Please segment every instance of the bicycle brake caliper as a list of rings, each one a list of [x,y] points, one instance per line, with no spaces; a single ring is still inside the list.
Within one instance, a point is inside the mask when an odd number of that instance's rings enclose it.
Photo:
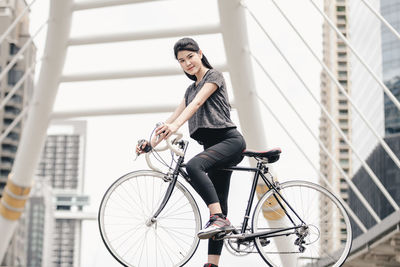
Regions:
[[[168,172],[168,173],[164,175],[163,179],[165,182],[169,182],[172,181],[173,173],[172,172]]]

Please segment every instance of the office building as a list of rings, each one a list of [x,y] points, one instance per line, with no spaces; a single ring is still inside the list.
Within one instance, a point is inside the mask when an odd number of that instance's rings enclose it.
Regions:
[[[0,72],[2,77],[0,81],[0,128],[2,133],[0,136],[0,156],[1,160],[0,169],[0,196],[2,195],[8,176],[12,168],[19,142],[24,122],[24,118],[21,114],[28,105],[33,91],[33,74],[36,52],[36,48],[33,43],[27,46],[26,50],[20,53],[18,59],[14,65],[9,65],[26,42],[30,39],[29,28],[29,14],[27,13],[0,45]],[[27,219],[24,214],[20,219],[16,230],[5,256],[0,264],[7,266],[26,266],[27,249],[26,245],[27,235]],[[0,0],[0,33],[4,33],[16,19],[26,6],[26,2],[22,0]],[[12,67],[5,75],[5,71],[8,67]],[[22,77],[29,73],[25,78]]]
[[[348,0],[349,12],[349,16],[348,20],[349,28],[349,39],[356,52],[375,75],[378,80],[382,81],[383,76],[382,59],[381,23],[377,17],[361,1],[355,0]],[[382,88],[354,53],[350,53],[349,61],[351,68],[351,74],[350,78],[351,88],[351,96],[353,101],[366,119],[379,136],[384,137],[385,130],[384,121],[384,94]],[[354,152],[357,152],[362,160],[366,160],[367,158],[377,145],[379,141],[375,135],[362,119],[358,112],[352,106],[351,111],[351,137],[354,148],[352,159],[352,163],[353,175],[361,167],[361,163]],[[380,7],[380,0],[368,1],[372,7],[379,11]]]
[[[381,73],[380,76],[388,88],[397,99],[400,100],[400,41],[383,23],[380,27],[381,40],[381,47],[374,50],[381,55],[382,61]],[[374,118],[374,121],[380,120],[378,131],[388,145],[397,157],[400,157],[400,111],[379,86],[380,97],[367,100],[370,106],[379,106],[380,110],[378,117]],[[369,140],[370,145],[373,149],[365,158],[368,164],[395,201],[400,205],[400,170],[379,143],[378,145],[376,140]],[[355,173],[353,180],[357,187],[362,189],[364,195],[380,218],[384,219],[395,210],[372,180],[366,171],[362,168],[358,168]],[[381,11],[382,16],[398,31],[400,31],[400,2],[391,0],[380,0],[377,9]],[[350,199],[349,203],[364,224],[369,228],[375,225],[376,221],[372,217],[361,204],[352,191],[350,193]],[[361,235],[361,231],[358,227],[354,227],[354,236]],[[373,62],[369,63],[374,66]]]
[[[27,267],[51,267],[51,257],[52,241],[54,222],[54,216],[52,194],[52,190],[49,183],[46,179],[36,177],[29,201],[27,203],[26,212],[29,223],[27,226],[28,231],[27,248]]]
[[[78,267],[80,263],[81,233],[82,225],[82,215],[83,207],[89,203],[89,198],[83,194],[83,184],[84,164],[86,133],[86,122],[82,121],[64,121],[60,122],[53,122],[49,128],[47,137],[37,172],[38,177],[44,177],[49,180],[54,194],[53,199],[54,213],[55,223],[54,221],[52,252],[52,266],[57,267]]]
[[[323,25],[323,61],[325,63],[349,95],[351,91],[349,58],[349,51],[343,40],[339,38],[334,30],[333,30],[326,21]],[[351,134],[351,115],[349,102],[345,96],[339,89],[325,71],[321,72],[321,102],[332,118],[348,139]],[[343,137],[332,124],[326,114],[321,111],[320,126],[320,138],[324,145],[346,174],[351,176],[351,151],[349,146]],[[329,238],[325,240],[321,240],[321,245],[324,249],[332,251],[340,244],[341,239],[345,239],[345,234],[341,230],[343,223],[335,219],[323,199],[320,204],[321,217],[325,218],[326,222],[331,222],[330,226],[322,224],[321,230],[332,237],[334,236],[339,238]],[[335,166],[327,154],[321,148],[320,155],[320,170],[344,200],[348,200],[348,186],[342,174]],[[335,24],[344,36],[348,36],[348,13],[347,2],[339,0],[334,1],[328,0],[324,0],[324,11]],[[324,180],[319,182],[324,186]]]
[[[381,145],[378,145],[367,159],[367,162],[379,178],[384,186],[396,202],[400,205],[400,170],[385,152]],[[360,168],[354,176],[353,181],[357,187],[363,189],[363,194],[369,201],[369,202],[380,218],[383,219],[394,212],[394,209],[363,168]],[[370,214],[360,202],[353,192],[350,189],[349,204],[354,211],[367,228],[370,228],[376,224],[376,222]],[[396,134],[392,134],[385,138],[385,140],[390,148],[396,153],[397,157],[400,157],[400,133]],[[353,236],[355,237],[359,236],[363,232],[355,225],[352,226],[354,231]]]
[[[400,100],[400,40],[384,25],[382,25],[382,40],[383,80],[387,87],[398,100]],[[385,129],[386,135],[395,134],[400,132],[400,112],[398,109],[385,93],[384,97],[385,117]],[[400,2],[395,0],[381,0],[381,5],[380,10],[382,15],[392,26],[397,32],[400,32]]]

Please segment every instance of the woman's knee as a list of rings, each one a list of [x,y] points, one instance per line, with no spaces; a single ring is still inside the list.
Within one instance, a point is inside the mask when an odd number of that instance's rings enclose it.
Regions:
[[[187,162],[186,167],[186,171],[187,171],[189,175],[191,175],[195,173],[204,171],[203,165],[201,161],[202,160],[200,160],[196,158],[193,158]]]

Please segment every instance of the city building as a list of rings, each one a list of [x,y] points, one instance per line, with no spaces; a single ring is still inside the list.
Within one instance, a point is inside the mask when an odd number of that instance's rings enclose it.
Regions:
[[[30,72],[22,84],[17,84],[27,71],[31,71],[35,63],[36,48],[33,43],[19,56],[17,61],[3,78],[0,82],[1,86],[0,97],[1,104],[0,113],[0,121],[2,132],[7,130],[8,134],[1,138],[0,157],[1,155],[0,176],[0,194],[4,187],[12,166],[20,138],[23,125],[23,117],[19,122],[15,121],[20,114],[27,106],[31,98],[33,90],[33,72]],[[20,22],[10,34],[1,44],[0,49],[0,71],[5,70],[24,44],[30,39],[28,14]],[[21,0],[8,1],[0,0],[0,32],[4,33],[13,22],[19,14],[26,6],[25,1]],[[16,123],[15,127],[13,123]]]
[[[383,76],[382,59],[381,22],[368,8],[362,1],[354,0],[348,0],[348,7],[349,11],[348,20],[348,31],[349,39],[354,49],[360,57],[375,75],[378,80],[382,81]],[[351,85],[351,98],[362,114],[379,136],[383,137],[385,132],[384,120],[384,94],[382,88],[354,52],[350,52],[349,63],[351,67],[350,81]],[[357,158],[356,151],[361,159],[366,160],[367,158],[377,145],[379,141],[372,131],[363,120],[359,113],[352,106],[351,111],[351,139],[354,149],[352,156],[352,174],[356,173],[361,166],[361,161]],[[379,11],[380,7],[380,0],[368,1],[372,7]]]
[[[89,204],[89,197],[83,194],[83,186],[84,164],[86,137],[86,122],[82,121],[61,121],[52,123],[49,128],[47,137],[36,175],[48,179],[53,191],[54,222],[52,252],[52,266],[57,267],[78,267],[80,263],[81,233],[82,221],[85,217],[83,210],[83,206]]]
[[[321,149],[320,156],[320,168],[364,225],[373,232],[363,233],[356,223],[352,223],[354,243],[353,250],[358,255],[349,260],[348,266],[363,266],[367,263],[371,266],[397,266],[400,260],[396,254],[398,235],[391,231],[396,215],[395,210],[373,181],[363,166],[360,158],[365,161],[396,202],[400,204],[400,170],[382,147],[371,128],[384,140],[396,155],[400,158],[400,113],[397,108],[384,92],[376,79],[384,82],[398,100],[400,96],[400,41],[361,0],[337,0],[335,1],[325,1],[325,12],[349,41],[355,52],[342,42],[326,22],[324,23],[323,50],[324,61],[343,86],[364,118],[359,113],[337,89],[324,71],[321,75],[321,101],[351,142],[353,149],[349,148],[331,125],[324,114],[321,115],[320,130],[320,138],[349,177],[384,223],[377,225],[375,220],[347,184],[334,165]],[[396,30],[400,32],[400,2],[388,0],[372,0],[367,3],[382,15]],[[326,249],[332,248],[340,230],[340,223],[333,221],[333,227],[324,231],[331,231],[331,240],[322,240],[322,246]],[[325,214],[329,213],[321,201],[321,212]],[[376,241],[374,249],[364,249]],[[364,120],[369,121],[369,127]],[[369,71],[364,65],[370,67]]]
[[[396,36],[384,25],[382,25],[382,37],[383,81],[395,97],[399,100],[400,98],[400,42]],[[391,100],[390,100],[386,94],[384,95],[385,117],[385,129],[386,135],[394,134],[400,132],[400,112]],[[381,5],[380,10],[382,15],[392,26],[398,33],[400,30],[400,2],[395,0],[381,0]]]
[[[27,204],[25,213],[27,214],[29,224],[27,226],[28,233],[27,246],[27,267],[52,267],[51,258],[52,240],[54,224],[53,198],[51,186],[50,186],[49,181],[43,178],[35,177],[35,183],[32,189],[31,195]]]
[[[381,178],[380,180],[390,194],[400,206],[400,170],[390,158],[380,144],[373,151],[367,159],[367,162],[373,171]],[[358,188],[362,188],[364,196],[369,200],[369,202],[380,218],[383,219],[394,212],[394,209],[363,168],[360,168],[354,176],[353,181]],[[349,204],[354,211],[367,228],[373,227],[376,223],[376,222],[350,189],[349,200]],[[390,148],[394,151],[397,156],[400,157],[400,133],[396,134],[392,134],[385,138],[385,140]],[[354,237],[359,236],[363,232],[355,225],[353,225]]]
[[[378,131],[381,136],[385,136],[385,141],[397,157],[400,157],[400,112],[395,105],[383,91],[379,86],[375,92],[375,96],[370,99],[365,99],[366,94],[359,89],[359,95],[363,95],[363,101],[367,102],[365,109],[372,108],[371,118],[372,123],[379,123]],[[373,46],[373,49],[369,49],[369,54],[375,53],[380,55],[382,59],[382,67],[376,69],[381,71],[380,77],[382,78],[385,84],[396,98],[400,101],[400,40],[384,25],[379,24],[379,32],[374,24],[374,31],[380,33],[382,42],[380,47]],[[372,149],[365,157],[368,164],[395,201],[400,204],[400,170],[380,144],[377,144],[376,138],[365,141],[362,145],[366,146],[367,142]],[[353,180],[357,187],[363,189],[363,193],[380,218],[383,219],[394,212],[393,207],[384,196],[363,168],[356,168],[354,175]],[[380,11],[382,15],[397,31],[400,31],[400,2],[391,0],[381,0],[376,2],[381,5],[375,6]],[[350,205],[368,229],[374,226],[376,222],[361,204],[352,191],[350,194]],[[371,17],[370,20],[377,20],[372,13],[364,14],[359,17]],[[355,226],[354,236],[357,236],[363,233]],[[366,36],[371,33],[371,25],[368,30],[364,30]],[[370,65],[374,66],[374,62],[371,60]],[[365,38],[361,41],[365,44]],[[368,87],[369,92],[372,87]],[[380,107],[376,109],[372,107]]]
[[[31,37],[29,33],[29,13],[25,14],[13,30],[0,44],[0,125],[1,132],[0,139],[0,197],[1,197],[9,174],[12,168],[19,142],[24,122],[24,117],[22,113],[27,106],[31,98],[33,89],[33,76],[36,52],[36,48],[33,43],[29,44],[24,51],[20,50]],[[20,219],[16,230],[6,254],[1,264],[5,266],[26,266],[27,250],[26,242],[27,238],[27,219],[24,214]],[[27,5],[25,1],[21,0],[0,0],[0,33],[3,34],[17,18],[22,11]],[[14,59],[18,60],[14,63],[12,63]]]
[[[345,43],[325,21],[323,27],[323,61],[346,91],[349,95],[351,92],[349,57],[349,51]],[[325,108],[347,138],[351,137],[351,113],[349,101],[328,75],[325,70],[321,72],[321,102]],[[343,137],[332,124],[328,117],[325,113],[321,112],[320,123],[320,139],[324,145],[346,174],[351,176],[351,150]],[[321,148],[320,155],[320,169],[322,173],[345,201],[348,199],[348,186],[341,172],[335,166],[327,154]],[[347,1],[339,0],[324,0],[324,11],[337,27],[344,36],[348,36],[348,14]],[[328,251],[334,249],[345,235],[341,230],[342,222],[335,220],[328,207],[322,200],[320,204],[321,216],[332,223],[332,227],[323,226],[321,230],[333,236],[337,236],[339,238],[330,238],[325,240],[321,240],[321,246]],[[324,185],[324,180],[319,182]]]

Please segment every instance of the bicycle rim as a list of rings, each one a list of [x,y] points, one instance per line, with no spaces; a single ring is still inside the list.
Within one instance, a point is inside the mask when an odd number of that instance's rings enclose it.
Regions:
[[[331,193],[319,185],[303,181],[293,181],[280,184],[281,188],[279,192],[304,222],[305,227],[300,228],[298,233],[299,235],[295,234],[295,230],[287,230],[288,235],[264,238],[255,238],[255,244],[257,249],[264,260],[272,266],[341,266],[345,261],[350,251],[352,240],[352,232],[349,218],[341,202]],[[275,199],[273,190],[267,192],[262,196],[255,209],[253,219],[253,231],[256,232],[276,230],[294,226]],[[301,222],[285,203],[283,206],[296,225],[301,226]]]
[[[128,174],[120,178],[109,188],[104,196],[100,205],[98,219],[101,236],[109,252],[124,266],[134,267],[150,266],[154,267],[163,266],[183,266],[192,256],[196,250],[199,243],[197,234],[201,226],[201,217],[196,203],[189,191],[178,181],[175,187],[170,199],[155,223],[148,226],[149,219],[158,208],[164,196],[169,183],[164,181],[164,174],[152,171],[136,171]]]

